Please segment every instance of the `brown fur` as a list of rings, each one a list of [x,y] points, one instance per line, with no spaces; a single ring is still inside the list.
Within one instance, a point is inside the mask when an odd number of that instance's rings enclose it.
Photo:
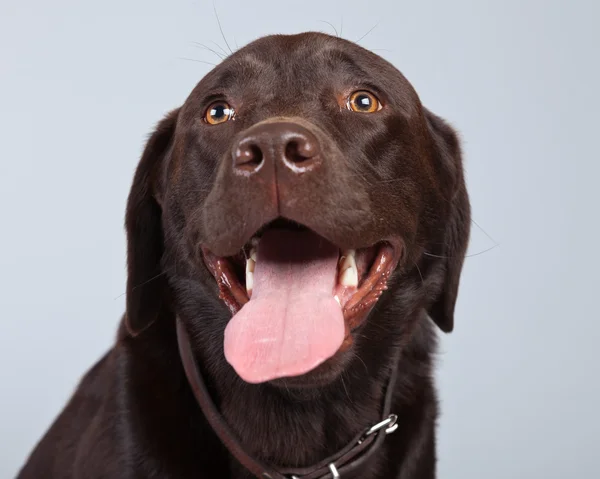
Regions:
[[[184,103],[161,121],[147,143],[136,173],[127,205],[128,263],[127,312],[112,349],[84,377],[75,394],[32,453],[18,477],[22,479],[100,479],[135,478],[154,479],[249,478],[248,474],[231,458],[208,425],[190,391],[176,350],[175,315],[179,315],[192,335],[197,358],[216,404],[243,444],[254,456],[282,467],[312,465],[336,451],[365,426],[379,421],[379,407],[395,350],[402,349],[393,410],[399,417],[399,429],[388,438],[363,478],[434,479],[435,471],[436,394],[432,379],[432,357],[436,345],[434,323],[445,332],[451,331],[462,265],[469,235],[470,213],[458,138],[450,126],[423,107],[410,83],[388,62],[352,43],[322,34],[264,37],[235,53],[203,78]],[[223,331],[231,315],[219,297],[216,285],[201,258],[200,245],[220,255],[234,255],[258,228],[278,215],[302,223],[341,247],[371,244],[396,234],[402,237],[406,252],[384,293],[343,360],[338,360],[339,375],[328,384],[297,389],[244,384],[223,357]],[[304,126],[317,137],[323,154],[319,171],[301,180],[280,170],[264,171],[263,185],[233,173],[232,147],[254,125],[280,117]],[[339,100],[360,87],[377,91],[386,107],[375,115],[357,114],[344,109]],[[204,111],[214,94],[226,98],[237,110],[236,120],[212,127],[200,122]],[[277,180],[288,202],[275,208],[264,184]]]

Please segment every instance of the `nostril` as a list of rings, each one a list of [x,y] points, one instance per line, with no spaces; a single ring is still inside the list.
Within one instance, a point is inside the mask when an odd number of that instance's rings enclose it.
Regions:
[[[286,170],[299,174],[314,170],[321,165],[321,148],[317,137],[307,129],[297,124],[290,122],[269,121],[257,124],[248,129],[245,134],[233,148],[231,152],[233,170],[237,173],[246,176],[250,176],[262,170],[264,165],[268,165],[268,170],[265,174],[272,170],[271,165],[283,164]]]
[[[259,146],[253,143],[249,143],[238,147],[235,153],[235,165],[236,169],[247,172],[253,172],[259,169],[264,159],[262,151]]]
[[[318,150],[313,143],[304,139],[292,139],[287,144],[285,148],[285,158],[290,162],[296,164],[301,164],[311,160],[318,154]]]

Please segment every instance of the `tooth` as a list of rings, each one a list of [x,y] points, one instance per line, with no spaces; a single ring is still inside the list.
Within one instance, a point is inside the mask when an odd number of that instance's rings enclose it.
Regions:
[[[341,306],[341,302],[338,296],[336,295],[334,295],[334,298],[337,303]]]
[[[340,279],[340,284],[344,286],[351,287],[358,287],[358,277],[357,272],[355,268],[350,267],[342,272]]]
[[[246,262],[246,272],[250,272],[253,273],[255,268],[255,264],[256,264],[255,260],[251,258],[248,258]]]
[[[250,250],[250,255],[249,255],[251,259],[255,262],[257,261],[257,255],[255,247]]]
[[[343,286],[352,287],[358,287],[358,273],[355,258],[356,250],[348,250],[343,252],[340,261],[340,274],[339,281]]]
[[[248,293],[249,297],[250,296],[253,288],[253,279],[255,266],[255,262],[252,258],[248,258],[246,262],[246,289]]]
[[[251,296],[253,288],[253,277],[255,275],[251,272],[247,271],[246,274],[246,289],[249,296]]]

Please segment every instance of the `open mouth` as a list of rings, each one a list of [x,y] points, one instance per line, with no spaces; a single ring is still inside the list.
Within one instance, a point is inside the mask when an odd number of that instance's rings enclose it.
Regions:
[[[237,255],[225,258],[215,256],[204,247],[204,261],[218,283],[220,296],[233,315],[225,331],[225,357],[244,381],[255,383],[304,374],[351,345],[353,331],[359,327],[387,287],[387,283],[401,256],[400,241],[384,241],[368,247],[343,251],[306,227],[283,220],[276,220],[259,230]]]

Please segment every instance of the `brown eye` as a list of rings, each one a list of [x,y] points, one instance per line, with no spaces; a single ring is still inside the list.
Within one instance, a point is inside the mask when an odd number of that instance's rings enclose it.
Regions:
[[[233,118],[234,111],[229,104],[223,101],[218,101],[210,105],[205,114],[205,120],[208,124],[212,125],[216,125],[227,121]]]
[[[351,111],[363,113],[373,113],[378,111],[382,109],[382,105],[376,96],[368,91],[361,90],[353,93],[350,97],[348,101],[347,106]]]

